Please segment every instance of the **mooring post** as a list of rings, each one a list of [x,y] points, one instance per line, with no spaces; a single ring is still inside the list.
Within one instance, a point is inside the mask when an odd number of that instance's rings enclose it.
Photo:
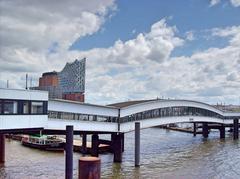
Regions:
[[[96,157],[81,157],[79,160],[79,168],[78,166],[79,175],[78,179],[100,179],[101,173],[101,162],[100,158]]]
[[[238,130],[239,126],[238,128],[239,119],[235,118],[237,119],[234,119],[233,124],[233,138],[234,140],[239,138],[239,128]]]
[[[84,154],[88,153],[87,152],[87,137],[86,133],[83,133],[82,138],[82,151],[80,151]]]
[[[121,137],[122,143],[121,141],[122,145],[122,152],[124,152],[124,133],[119,134],[121,135]]]
[[[208,132],[209,134],[208,127],[208,123],[204,122],[202,124],[202,134],[204,138],[208,138]]]
[[[5,138],[4,134],[0,134],[0,165],[4,164],[5,160]]]
[[[66,126],[66,143],[65,150],[66,154],[65,155],[66,159],[65,160],[65,178],[68,179],[73,179],[73,126]]]
[[[197,127],[197,123],[194,122],[193,125],[193,135],[196,136]]]
[[[135,122],[135,166],[138,167],[140,166],[140,122]]]
[[[114,157],[113,161],[119,163],[123,162],[122,161],[122,135],[120,134],[114,134],[112,140],[113,140],[112,143],[112,148],[114,156]]]
[[[98,134],[93,134],[92,136],[92,140],[91,143],[92,141],[91,151],[91,155],[95,157],[98,157],[99,152],[98,151],[99,142],[99,138]]]
[[[225,128],[224,124],[222,124],[219,129],[220,133],[220,139],[224,139],[225,137]]]

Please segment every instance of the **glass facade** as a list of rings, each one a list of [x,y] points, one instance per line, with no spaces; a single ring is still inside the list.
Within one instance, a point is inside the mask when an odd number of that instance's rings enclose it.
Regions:
[[[20,115],[37,114],[39,115],[43,114],[47,115],[47,101],[33,101],[15,100],[10,100],[0,99],[0,115]]]
[[[85,58],[81,60],[76,60],[72,63],[67,63],[61,72],[58,73],[59,78],[59,82],[62,93],[68,93],[79,92],[84,93],[85,89],[85,66],[86,60]]]

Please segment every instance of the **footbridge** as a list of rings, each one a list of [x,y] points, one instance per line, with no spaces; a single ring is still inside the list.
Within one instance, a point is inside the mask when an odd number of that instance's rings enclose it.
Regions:
[[[225,136],[225,126],[232,126],[234,131],[234,138],[238,138],[238,121],[240,118],[240,113],[222,111],[208,104],[196,101],[186,100],[167,100],[157,99],[153,100],[131,101],[104,106],[63,100],[48,100],[48,93],[44,91],[28,90],[0,89],[0,134],[34,132],[42,131],[48,134],[65,134],[66,126],[73,126],[74,134],[83,134],[85,139],[87,134],[92,134],[93,147],[100,144],[98,134],[105,133],[109,133],[113,135],[111,145],[117,150],[114,161],[121,161],[121,155],[117,149],[121,147],[123,152],[123,134],[127,132],[136,130],[136,124],[138,124],[138,130],[151,127],[175,123],[203,123],[203,136],[207,137],[209,130],[208,123],[218,124],[222,137]],[[97,152],[93,149],[96,155]]]
[[[106,106],[83,103],[64,100],[48,100],[48,96],[47,92],[41,91],[22,90],[0,89],[0,130],[23,129],[40,128],[52,130],[65,130],[66,125],[73,125],[75,130],[84,131],[115,132],[124,132],[122,133],[133,131],[135,122],[140,122],[140,128],[145,128],[168,124],[174,123],[199,122],[203,122],[223,124],[232,124],[234,119],[240,119],[240,113],[229,112],[225,112],[205,103],[187,100],[162,100],[160,99],[118,103]]]

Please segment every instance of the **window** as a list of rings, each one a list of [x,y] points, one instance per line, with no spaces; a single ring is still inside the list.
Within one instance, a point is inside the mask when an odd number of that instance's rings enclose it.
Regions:
[[[29,102],[28,101],[24,101],[23,104],[23,114],[29,114]]]
[[[2,101],[0,99],[0,115],[2,112],[3,106],[2,105]]]
[[[43,114],[43,102],[32,102],[31,105],[31,113],[34,114]]]
[[[17,114],[17,101],[4,101],[4,109],[3,113],[6,114]]]

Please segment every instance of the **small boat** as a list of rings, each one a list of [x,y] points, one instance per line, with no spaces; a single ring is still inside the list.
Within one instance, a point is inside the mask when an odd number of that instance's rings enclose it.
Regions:
[[[31,135],[28,137],[23,137],[21,142],[22,144],[22,145],[33,148],[49,151],[56,151],[63,152],[64,150],[64,142],[60,139],[59,139],[55,136],[45,136],[47,135],[35,136]]]

